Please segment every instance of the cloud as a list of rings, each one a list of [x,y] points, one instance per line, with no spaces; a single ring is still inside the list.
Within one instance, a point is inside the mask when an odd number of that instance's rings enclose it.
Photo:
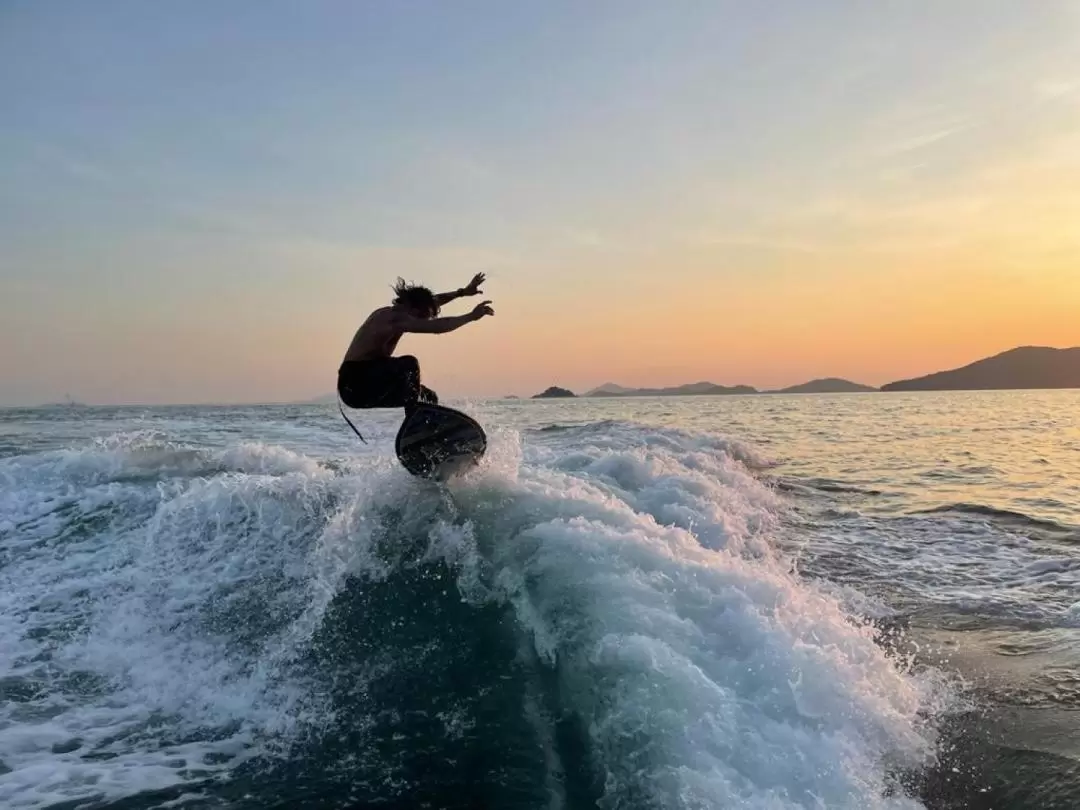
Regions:
[[[1055,77],[1037,80],[1032,87],[1032,92],[1037,100],[1045,102],[1059,101],[1065,99],[1080,100],[1080,78]]]
[[[831,249],[828,245],[811,241],[801,241],[771,234],[748,231],[735,233],[711,230],[707,226],[694,230],[681,232],[676,239],[689,247],[702,247],[748,249],[757,251],[814,254],[826,253]]]
[[[32,152],[38,161],[79,180],[96,185],[114,185],[118,179],[117,173],[104,165],[51,143],[36,141],[30,144]]]
[[[886,145],[881,148],[880,152],[881,156],[897,156],[902,155],[929,147],[973,126],[971,120],[935,130],[914,135]]]

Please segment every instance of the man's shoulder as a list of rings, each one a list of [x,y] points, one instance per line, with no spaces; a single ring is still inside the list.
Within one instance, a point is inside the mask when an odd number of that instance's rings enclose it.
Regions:
[[[378,322],[385,322],[394,320],[397,312],[392,306],[386,306],[373,310],[366,319],[367,323]]]

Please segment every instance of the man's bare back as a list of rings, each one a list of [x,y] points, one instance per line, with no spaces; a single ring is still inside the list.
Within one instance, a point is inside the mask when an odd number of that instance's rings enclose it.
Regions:
[[[344,357],[345,362],[391,357],[404,331],[394,315],[393,307],[383,307],[372,312],[356,332]]]

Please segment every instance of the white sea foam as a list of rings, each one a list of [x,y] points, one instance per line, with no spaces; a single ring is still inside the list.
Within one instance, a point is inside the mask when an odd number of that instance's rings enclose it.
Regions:
[[[223,773],[257,752],[266,735],[286,740],[315,708],[300,679],[261,664],[261,654],[302,610],[309,540],[340,480],[312,460],[279,448],[242,445],[220,452],[176,448],[149,436],[108,440],[91,448],[4,459],[0,467],[9,483],[0,506],[0,549],[9,563],[0,570],[0,679],[20,696],[0,710],[0,760],[10,772],[0,775],[0,805],[33,807],[80,797],[118,797]],[[241,623],[255,618],[262,626],[247,630]]]
[[[556,671],[562,703],[584,718],[609,807],[904,808],[915,803],[890,792],[890,767],[920,767],[934,754],[931,721],[943,695],[935,679],[907,674],[875,644],[872,631],[829,594],[802,581],[771,543],[786,507],[752,472],[761,460],[743,446],[720,438],[614,424],[592,436],[523,438],[516,432],[493,430],[491,452],[483,467],[445,490],[413,481],[381,453],[344,464],[336,473],[317,460],[274,445],[235,445],[220,451],[174,446],[156,434],[122,438],[90,448],[1,460],[0,549],[8,563],[0,571],[0,678],[24,694],[0,710],[1,803],[29,808],[78,797],[117,797],[222,775],[244,758],[267,753],[318,726],[333,709],[312,689],[295,661],[349,574],[377,581],[414,562],[385,532],[384,514],[393,509],[398,535],[427,537],[422,559],[442,559],[456,569],[461,597],[476,605],[493,599],[511,605],[540,666]],[[445,723],[460,729],[468,721],[448,714]],[[548,740],[550,768],[560,767]]]

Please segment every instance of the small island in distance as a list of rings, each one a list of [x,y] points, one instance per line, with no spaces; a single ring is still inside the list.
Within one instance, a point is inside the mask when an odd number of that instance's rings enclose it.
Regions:
[[[576,394],[567,389],[555,386],[551,386],[544,391],[533,396],[532,399],[563,398],[576,398]]]

